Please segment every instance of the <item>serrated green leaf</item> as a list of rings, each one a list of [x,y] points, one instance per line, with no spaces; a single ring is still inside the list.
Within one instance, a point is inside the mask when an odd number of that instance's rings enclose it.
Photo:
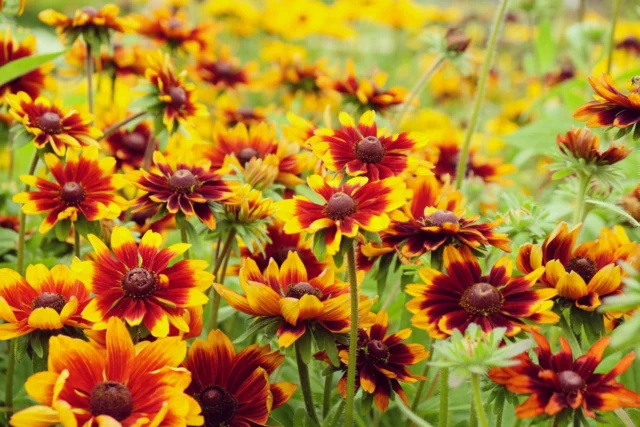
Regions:
[[[261,317],[254,320],[251,324],[243,334],[239,337],[234,340],[234,343],[239,343],[243,342],[257,333],[275,324],[279,324],[282,320],[278,317]]]

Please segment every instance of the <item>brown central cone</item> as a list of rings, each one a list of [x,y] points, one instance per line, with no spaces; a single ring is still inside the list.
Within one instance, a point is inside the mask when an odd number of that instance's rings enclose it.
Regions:
[[[138,132],[132,132],[123,136],[122,141],[122,145],[128,150],[137,153],[144,153],[149,139],[142,134]]]
[[[169,95],[171,99],[170,104],[173,108],[179,109],[186,104],[187,100],[187,96],[186,92],[184,88],[175,86],[176,87],[171,87],[168,91]]]
[[[357,157],[364,163],[379,163],[384,157],[385,153],[385,149],[380,140],[377,137],[371,136],[366,137],[356,144],[355,152]]]
[[[94,17],[96,17],[98,13],[98,11],[95,7],[89,6],[85,7],[84,7],[80,10],[86,14],[93,18]]]
[[[389,357],[389,352],[388,348],[386,344],[379,340],[371,340],[367,345],[367,353],[369,358],[374,362],[381,363],[386,363]]]
[[[342,192],[337,192],[330,197],[325,208],[325,212],[328,217],[333,220],[340,220],[354,213],[357,207],[354,199],[348,195]]]
[[[199,183],[196,178],[190,170],[184,169],[178,169],[170,178],[170,185],[175,189],[181,190],[183,191],[190,190]]]
[[[200,404],[205,420],[205,427],[216,427],[227,426],[233,419],[238,408],[237,402],[234,396],[218,386],[213,386],[202,391],[197,398]]]
[[[235,71],[235,67],[230,62],[224,61],[218,61],[215,66],[216,74],[217,74],[221,76],[228,76],[232,75]]]
[[[47,292],[43,292],[40,296],[34,299],[32,303],[32,307],[34,310],[38,308],[50,308],[54,309],[57,313],[61,312],[67,302],[64,296],[53,293]]]
[[[584,389],[586,385],[584,379],[577,373],[570,370],[566,370],[559,373],[558,376],[559,383],[562,391],[568,394],[573,394]]]
[[[597,267],[594,261],[588,258],[584,257],[575,257],[571,259],[566,267],[566,271],[569,272],[573,271],[577,274],[588,284],[589,282],[597,272]]]
[[[60,197],[63,202],[68,205],[77,205],[85,199],[85,192],[81,184],[76,182],[68,182],[63,185],[60,193]]]
[[[52,112],[46,112],[36,119],[36,124],[40,129],[45,131],[49,133],[59,133],[62,128],[62,120],[60,116],[56,113]]]
[[[249,147],[245,148],[243,148],[237,155],[238,160],[243,166],[253,158],[257,158],[260,156],[259,155],[258,151],[253,148]]]
[[[460,302],[461,306],[468,312],[472,314],[478,314],[486,316],[495,312],[501,308],[504,301],[504,298],[498,289],[488,283],[481,282],[475,284],[466,290]]]
[[[284,247],[277,248],[274,254],[273,253],[273,258],[276,262],[279,266],[280,265],[287,259],[289,252],[292,252],[297,253],[297,248],[292,246],[282,246]]]
[[[132,269],[127,272],[122,281],[122,289],[127,296],[134,298],[142,298],[146,297],[155,291],[156,285],[156,279],[153,273],[144,268],[138,267]]]
[[[111,417],[118,421],[124,420],[132,413],[133,407],[133,399],[130,391],[124,384],[112,381],[105,381],[95,385],[90,396],[90,405],[92,416],[106,415]]]
[[[458,218],[453,212],[446,210],[439,210],[425,218],[425,224],[430,226],[434,226],[441,227],[446,223],[459,224]]]
[[[307,295],[313,295],[320,299],[323,296],[322,291],[314,287],[308,282],[301,282],[297,284],[288,287],[286,296],[298,299],[302,298],[302,296]]]

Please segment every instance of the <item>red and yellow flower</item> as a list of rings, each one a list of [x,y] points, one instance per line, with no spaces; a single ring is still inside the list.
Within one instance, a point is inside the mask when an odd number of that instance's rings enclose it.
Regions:
[[[90,115],[67,109],[57,102],[53,103],[44,97],[39,97],[34,100],[25,92],[20,92],[15,95],[8,95],[7,100],[11,108],[10,113],[16,121],[22,124],[28,134],[32,136],[34,145],[39,149],[49,146],[59,156],[64,156],[67,146],[75,149],[91,146],[98,146],[97,140],[103,133],[97,128],[90,125],[93,119]]]
[[[0,285],[0,318],[6,323],[0,324],[0,340],[6,340],[18,337],[39,330],[51,332],[57,332],[66,327],[88,329],[92,325],[81,317],[81,312],[89,302],[91,291],[73,275],[67,266],[57,265],[50,270],[42,264],[28,266],[25,278],[11,269],[0,269],[3,279]]]
[[[100,51],[92,54],[94,57],[94,65],[96,72],[106,72],[117,77],[138,76],[143,76],[146,69],[148,50],[138,45],[125,45],[115,41],[111,46],[101,46]],[[66,61],[72,68],[64,71],[65,74],[76,75],[86,73],[86,62],[87,52],[86,43],[78,39],[65,56]]]
[[[315,203],[303,196],[297,196],[293,199],[283,200],[276,203],[276,215],[285,222],[284,232],[289,233],[298,233],[302,231],[313,233],[323,231],[325,235],[327,254],[333,255],[338,252],[342,237],[355,238],[360,230],[379,232],[387,228],[390,222],[388,213],[402,206],[405,202],[405,184],[397,176],[379,181],[370,182],[364,177],[354,177],[342,184],[338,178],[327,181],[318,175],[311,175],[307,181],[309,186],[322,200],[322,204]]]
[[[576,109],[573,115],[574,119],[587,122],[587,126],[592,128],[613,126],[624,129],[634,125],[640,121],[640,94],[637,90],[625,95],[617,89],[611,77],[607,74],[603,74],[600,80],[593,77],[588,78],[590,84],[596,93],[595,100],[587,103]]]
[[[444,250],[444,265],[446,273],[430,268],[423,268],[418,271],[423,284],[412,284],[407,286],[407,293],[415,297],[407,305],[407,309],[413,314],[412,323],[415,327],[426,330],[433,338],[445,338],[450,335],[457,329],[464,333],[470,323],[478,324],[486,333],[497,327],[507,328],[506,335],[511,336],[518,334],[522,329],[529,329],[524,320],[540,323],[556,323],[559,319],[558,315],[550,311],[553,305],[550,300],[557,293],[552,289],[532,289],[544,272],[544,268],[540,267],[526,276],[512,277],[512,261],[507,257],[503,257],[493,266],[488,274],[483,275],[478,260],[469,248],[464,246],[459,249],[448,245]]]
[[[422,135],[403,133],[393,135],[387,134],[385,130],[377,128],[374,111],[368,111],[362,115],[357,126],[353,118],[344,112],[340,114],[339,119],[342,126],[336,130],[323,128],[315,131],[315,136],[307,141],[318,158],[322,160],[324,166],[330,171],[339,172],[345,171],[349,176],[364,176],[373,181],[400,175],[406,172],[411,172],[421,175],[430,174],[431,164],[411,155],[413,150],[423,147],[427,142]]]
[[[38,190],[16,194],[13,198],[14,202],[23,204],[22,210],[25,214],[34,215],[43,213],[47,214],[39,229],[42,234],[51,230],[58,221],[69,219],[74,222],[81,218],[91,221],[117,218],[121,212],[129,203],[116,192],[127,184],[123,176],[113,173],[116,163],[115,159],[110,157],[98,159],[98,150],[94,147],[89,147],[79,156],[77,151],[68,151],[67,162],[63,165],[59,158],[52,153],[45,154],[44,159],[47,166],[55,180],[55,183],[36,176],[24,175],[19,178],[26,184],[34,187]]]
[[[157,142],[153,135],[152,123],[148,121],[141,121],[130,129],[123,127],[119,128],[104,139],[104,145],[106,149],[116,160],[116,168],[128,171],[132,171],[143,166],[145,154],[148,144],[152,143],[157,149]]]
[[[212,27],[207,24],[202,24],[194,27],[190,26],[188,17],[182,12],[175,12],[167,8],[151,10],[151,16],[147,15],[136,15],[135,18],[139,25],[137,29],[138,33],[148,38],[161,45],[166,45],[172,49],[181,49],[198,52],[206,49],[210,42]]]
[[[585,128],[573,128],[564,135],[560,134],[557,137],[557,144],[560,150],[565,154],[577,160],[583,160],[588,164],[594,164],[598,166],[608,165],[612,165],[623,160],[633,151],[623,145],[616,145],[612,143],[608,149],[604,151],[600,151],[600,138]]]
[[[247,86],[250,82],[250,75],[256,67],[252,64],[243,67],[237,58],[232,57],[229,47],[223,47],[217,56],[210,53],[203,53],[199,58],[196,68],[196,72],[201,80],[217,88],[226,89],[235,89],[241,86]]]
[[[569,230],[567,224],[563,222],[546,238],[541,246],[528,243],[520,247],[517,259],[518,269],[527,274],[542,267],[546,269],[540,280],[542,285],[556,290],[559,297],[585,311],[594,311],[601,303],[601,297],[618,293],[622,286],[622,272],[618,262],[627,260],[637,255],[640,248],[636,242],[622,241],[605,227],[596,241],[585,242],[574,248],[581,226],[579,225]]]
[[[164,338],[151,342],[144,342],[134,345],[126,327],[119,319],[113,318],[108,323],[106,335],[106,348],[102,349],[89,342],[60,335],[50,338],[48,370],[32,375],[25,384],[26,393],[40,404],[16,413],[11,419],[10,424],[15,427],[42,427],[60,425],[64,427],[87,426],[111,426],[116,427],[150,425],[166,426],[173,425],[203,425],[198,402],[184,392],[192,377],[187,369],[180,367],[186,355],[186,342],[177,337]]]
[[[564,338],[560,337],[561,350],[554,355],[546,338],[536,332],[532,332],[538,347],[534,350],[537,356],[537,364],[526,352],[519,356],[519,364],[512,367],[502,368],[494,368],[489,371],[489,377],[498,384],[503,385],[511,392],[530,396],[515,409],[518,418],[530,418],[542,415],[554,416],[563,410],[582,411],[587,417],[595,418],[598,412],[608,412],[625,407],[640,408],[640,395],[628,389],[621,383],[616,381],[616,377],[624,373],[631,365],[635,357],[634,353],[627,354],[607,373],[595,373],[601,362],[610,338],[606,337],[599,340],[583,355],[574,360],[571,348]]]
[[[157,233],[150,231],[146,232],[137,246],[131,232],[123,226],[114,227],[111,237],[112,253],[102,241],[94,235],[89,235],[89,240],[96,253],[96,261],[75,262],[73,267],[96,295],[87,306],[82,314],[85,319],[95,322],[94,329],[104,329],[108,320],[113,317],[123,318],[131,327],[143,324],[153,337],[164,337],[168,334],[170,324],[184,332],[189,332],[189,327],[183,316],[184,308],[204,305],[209,300],[204,293],[213,283],[213,275],[205,271],[207,263],[201,260],[181,260],[170,266],[169,263],[188,249],[190,245],[181,243],[162,249],[162,237]]]
[[[349,299],[349,284],[337,280],[333,268],[327,268],[318,276],[310,277],[305,266],[296,252],[290,252],[280,268],[272,257],[268,266],[263,273],[252,258],[244,258],[240,273],[240,282],[244,296],[222,285],[214,284],[216,291],[235,309],[255,317],[273,317],[280,318],[281,322],[277,332],[279,346],[289,347],[305,333],[309,322],[314,322],[316,326],[334,333],[346,332],[350,324]],[[359,308],[361,316],[367,315],[373,302],[367,296],[360,296]]]
[[[297,386],[288,382],[271,383],[269,377],[284,361],[284,356],[277,351],[271,351],[270,347],[254,344],[237,353],[229,338],[220,329],[209,332],[207,340],[195,340],[189,350],[185,366],[192,373],[192,381],[186,391],[197,400],[201,408],[205,426],[227,426],[231,427],[256,426],[265,426],[271,411],[285,404],[296,390]]]
[[[196,216],[211,229],[215,229],[216,223],[209,203],[222,201],[230,198],[234,194],[231,186],[223,181],[222,176],[210,167],[209,161],[203,161],[193,165],[178,162],[174,167],[169,163],[161,152],[155,151],[153,158],[159,172],[151,172],[141,169],[138,174],[132,176],[132,181],[134,185],[146,193],[134,201],[134,212],[149,210],[160,205],[166,208],[169,213],[174,214],[181,212],[188,217]]]

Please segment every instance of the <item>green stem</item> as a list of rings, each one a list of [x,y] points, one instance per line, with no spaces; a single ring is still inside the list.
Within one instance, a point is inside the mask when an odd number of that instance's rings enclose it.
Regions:
[[[475,409],[475,405],[473,401],[472,401],[470,405],[469,418],[469,427],[478,427],[478,422],[477,413]]]
[[[351,315],[349,345],[349,355],[347,377],[347,388],[345,414],[345,426],[352,427],[353,420],[355,389],[356,363],[357,340],[358,326],[358,290],[355,257],[355,246],[351,243],[352,247],[347,252],[347,259],[350,289],[351,307]]]
[[[471,379],[473,395],[474,403],[475,410],[477,413],[478,420],[480,427],[488,427],[487,415],[486,415],[483,404],[480,386],[480,378],[479,374],[472,374]]]
[[[24,266],[24,252],[25,246],[26,224],[26,215],[21,208],[19,219],[19,234],[18,238],[17,259],[17,272],[23,276],[25,271]],[[38,151],[36,150],[29,169],[28,175],[33,175],[39,160]],[[30,190],[30,186],[26,183],[24,187],[24,192],[28,192]]]
[[[305,406],[308,414],[313,421],[317,424],[319,424],[319,422],[313,401],[313,397],[312,393],[308,367],[306,363],[303,360],[300,354],[299,342],[296,340],[295,346],[296,360],[300,379],[300,383],[304,399]]]
[[[94,107],[93,84],[93,61],[92,48],[90,43],[86,43],[86,63],[87,85],[87,97],[88,101],[89,111],[93,116],[94,113]]]
[[[232,250],[233,243],[236,233],[235,229],[231,229],[225,241],[221,254],[216,259],[213,271],[215,278],[217,279],[219,275],[219,271],[222,265],[224,260]],[[221,298],[218,292],[212,286],[213,299],[211,315],[209,325],[209,330],[213,330],[217,328],[218,324],[218,314],[221,301]]]
[[[494,21],[481,71],[474,101],[474,105],[469,123],[461,149],[456,174],[456,188],[460,189],[466,172],[466,168],[470,147],[472,137],[475,131],[482,103],[484,99],[488,79],[497,43],[498,38],[509,0],[501,0],[499,8]]]
[[[403,103],[395,121],[395,126],[400,127],[412,103],[420,94],[423,90],[426,84],[430,81],[433,76],[444,63],[446,59],[446,55],[440,54],[416,83]]]
[[[326,418],[331,406],[331,402],[333,383],[333,374],[329,373],[325,378],[324,390],[323,399],[323,418]]]
[[[422,394],[426,385],[430,369],[429,361],[431,360],[431,356],[433,352],[431,348],[431,344],[430,342],[429,355],[425,362],[425,365],[421,374],[421,376],[425,377],[425,380],[419,382],[414,398],[410,408],[413,413],[416,413],[422,398]],[[406,425],[408,427],[412,425],[411,420],[408,420]]]
[[[564,315],[560,315],[560,319],[558,323],[564,333],[564,337],[568,340],[571,347],[574,358],[581,356],[582,352],[580,345],[571,327],[566,319]]]
[[[573,217],[573,224],[576,225],[582,222],[583,218],[584,202],[587,191],[591,178],[591,176],[585,174],[580,176],[580,180],[575,209]]]
[[[343,411],[345,406],[345,401],[343,400],[341,400],[339,407],[330,425],[332,427],[336,427]]]
[[[79,260],[80,258],[80,233],[74,227],[74,254]]]
[[[134,121],[147,114],[147,111],[142,111],[126,118],[114,124],[109,127],[104,131],[102,136],[98,139],[99,141],[107,138],[116,132],[122,127]],[[151,143],[152,139],[148,142]]]
[[[440,371],[440,411],[439,426],[443,427],[447,427],[448,423],[449,405],[448,399],[449,391],[449,387],[448,383],[449,373],[448,368],[441,368]]]
[[[187,230],[187,221],[185,218],[182,225],[180,229],[181,235],[181,239],[182,243],[189,243],[188,239]],[[185,260],[190,258],[190,252],[188,249],[184,254],[184,258]]]
[[[609,42],[607,47],[608,51],[607,56],[607,66],[606,70],[607,74],[611,74],[611,69],[612,63],[613,53],[615,49],[615,30],[620,12],[622,0],[614,0],[613,14],[611,18],[611,24],[609,32]]]
[[[5,395],[6,417],[7,421],[10,419],[13,411],[13,385],[15,373],[15,347],[17,339],[12,339],[9,343],[9,351],[7,363],[7,369],[5,381]]]
[[[614,412],[619,419],[621,420],[625,427],[634,427],[635,425],[633,421],[629,416],[625,410],[621,408],[617,408],[619,409],[614,410]]]
[[[494,405],[494,411],[496,415],[495,427],[502,427],[503,421],[503,416],[505,404],[505,393],[503,392],[497,395]]]
[[[552,424],[552,427],[558,427],[560,422],[561,414],[562,413],[558,413],[558,414],[554,416]]]

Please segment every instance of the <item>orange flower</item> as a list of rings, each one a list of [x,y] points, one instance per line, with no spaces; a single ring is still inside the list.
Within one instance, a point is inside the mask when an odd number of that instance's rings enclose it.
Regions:
[[[168,8],[152,10],[151,16],[145,15],[136,15],[135,20],[140,24],[136,31],[140,34],[145,36],[162,45],[166,44],[169,48],[201,51],[206,48],[211,37],[211,26],[207,24],[202,24],[194,27],[190,27],[189,20],[183,12],[175,13]]]
[[[196,68],[196,72],[202,81],[212,85],[217,88],[228,89],[232,89],[249,84],[250,79],[249,75],[252,70],[253,66],[242,67],[237,59],[232,57],[229,49],[225,47],[220,50],[218,57],[213,54],[207,53],[200,54]]]
[[[594,134],[586,128],[573,128],[564,135],[557,135],[557,143],[560,150],[565,154],[579,160],[581,159],[588,164],[594,164],[598,166],[607,165],[612,165],[625,159],[631,152],[631,148],[627,148],[623,145],[616,146],[613,142],[610,147],[604,151],[599,150],[600,144],[600,140],[598,136]]]

